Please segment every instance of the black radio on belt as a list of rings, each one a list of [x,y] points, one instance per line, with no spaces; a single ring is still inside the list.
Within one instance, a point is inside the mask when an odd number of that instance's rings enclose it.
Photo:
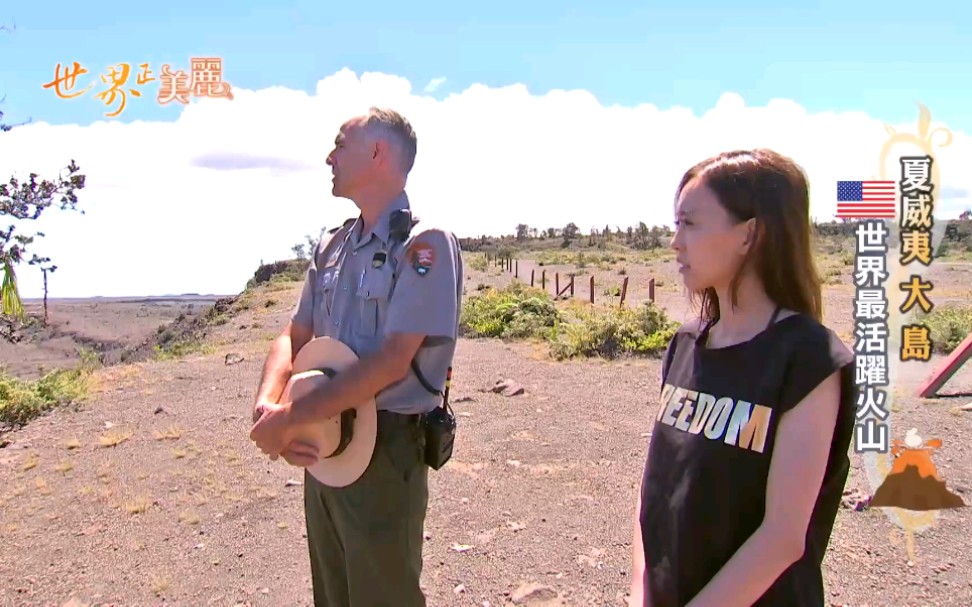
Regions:
[[[448,401],[448,397],[451,380],[452,368],[448,367],[442,405],[427,413],[424,418],[426,440],[425,457],[426,464],[437,471],[451,459],[456,435],[456,420]]]
[[[442,404],[424,415],[422,419],[426,443],[424,458],[426,465],[435,470],[439,470],[450,460],[453,452],[457,426],[455,417],[448,400],[451,383],[452,369],[451,365],[447,370],[445,386],[444,391],[439,391],[429,384],[413,359],[411,363],[411,367],[418,380],[427,391],[442,398]]]

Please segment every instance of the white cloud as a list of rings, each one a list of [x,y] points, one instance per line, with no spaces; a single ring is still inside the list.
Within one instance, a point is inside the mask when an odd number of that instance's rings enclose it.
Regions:
[[[326,158],[340,123],[371,105],[392,105],[410,118],[419,136],[419,153],[408,189],[415,211],[430,222],[448,226],[462,236],[511,232],[521,222],[540,227],[561,227],[572,220],[585,230],[593,226],[670,223],[673,190],[683,171],[697,160],[726,149],[767,146],[793,157],[806,168],[812,183],[814,217],[829,219],[835,210],[835,180],[876,177],[880,150],[888,136],[883,123],[862,113],[809,113],[793,100],[775,100],[762,107],[747,107],[739,94],[727,93],[701,117],[684,108],[605,106],[586,91],[554,91],[544,95],[531,94],[522,84],[493,89],[479,84],[440,100],[415,92],[404,78],[370,73],[358,77],[347,69],[320,81],[313,95],[278,87],[256,91],[234,88],[234,101],[204,100],[187,106],[176,123],[97,123],[87,126],[26,125],[0,136],[0,167],[52,175],[74,157],[88,178],[80,197],[86,216],[49,211],[36,251],[53,257],[60,269],[51,279],[51,297],[239,291],[260,262],[289,257],[292,245],[357,213],[350,201],[332,199]],[[954,197],[940,201],[939,216],[953,217],[972,204],[972,176],[966,169],[972,160],[970,134],[955,133],[951,146],[936,150],[944,189]],[[24,297],[41,295],[41,273],[22,265],[18,273]],[[897,156],[912,150],[897,147],[887,165],[888,176],[895,176]],[[911,134],[917,129],[917,107],[914,122],[893,126]]]
[[[432,79],[426,86],[423,91],[427,93],[432,93],[448,80],[444,77],[438,77]]]

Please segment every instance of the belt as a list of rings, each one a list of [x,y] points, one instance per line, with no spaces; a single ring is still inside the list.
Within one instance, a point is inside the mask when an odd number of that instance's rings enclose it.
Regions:
[[[399,425],[419,425],[423,420],[426,414],[405,414],[384,410],[377,410],[379,424],[380,423]]]

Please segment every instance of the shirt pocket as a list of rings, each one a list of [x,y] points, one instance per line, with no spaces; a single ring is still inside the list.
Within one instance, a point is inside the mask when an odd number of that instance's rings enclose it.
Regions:
[[[355,333],[363,337],[373,337],[377,335],[387,311],[389,297],[393,281],[391,270],[386,265],[379,268],[368,268],[363,274],[356,294],[359,299],[359,313],[355,325]]]

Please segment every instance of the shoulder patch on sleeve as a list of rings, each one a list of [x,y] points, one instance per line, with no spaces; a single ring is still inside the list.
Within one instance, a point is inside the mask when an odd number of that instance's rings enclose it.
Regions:
[[[412,243],[409,248],[407,254],[407,262],[418,275],[425,276],[430,270],[436,262],[436,251],[434,246],[430,243],[418,240]]]
[[[448,232],[435,228],[426,228],[413,235],[406,248],[405,261],[418,275],[425,276],[438,263],[442,261],[441,257],[448,254]]]

